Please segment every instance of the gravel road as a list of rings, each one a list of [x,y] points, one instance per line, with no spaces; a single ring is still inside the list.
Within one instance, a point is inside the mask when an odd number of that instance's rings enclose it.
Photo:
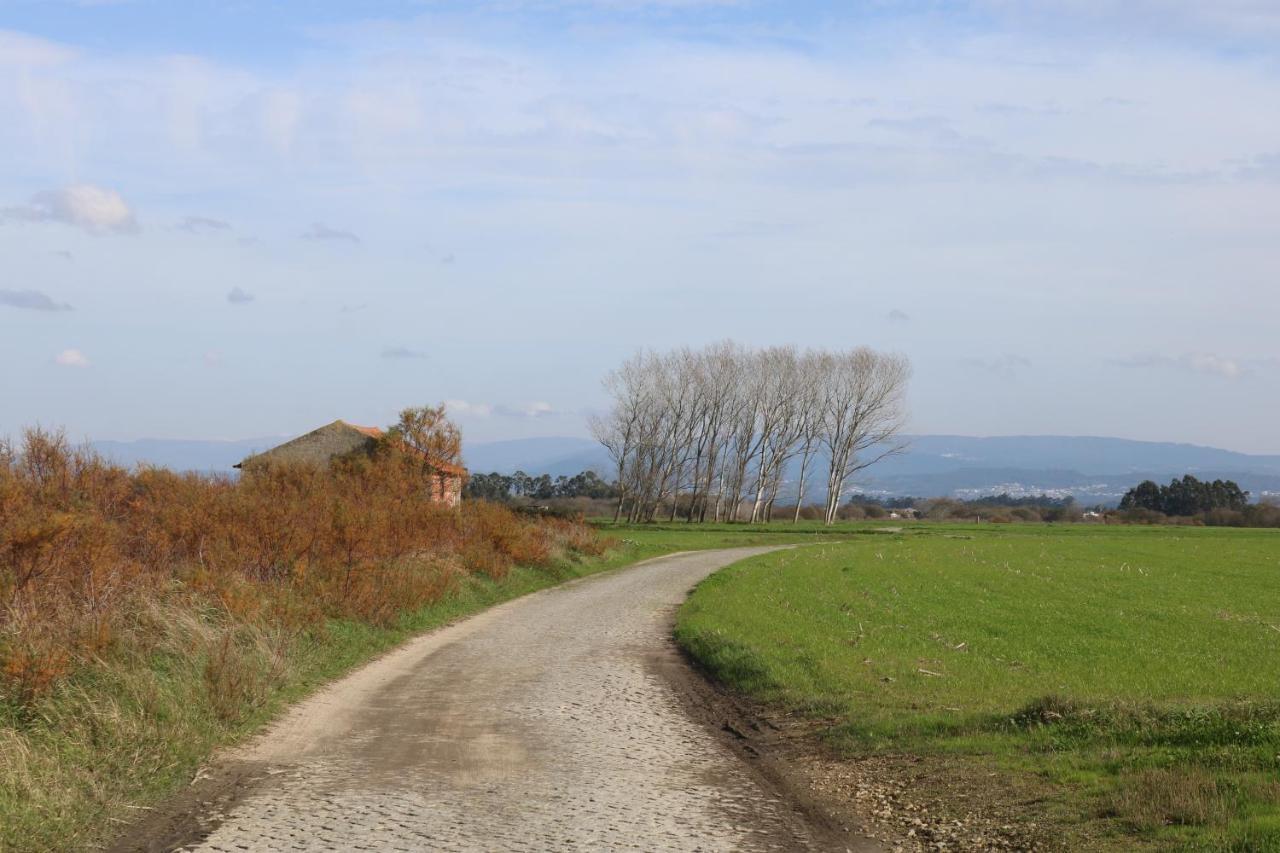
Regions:
[[[300,705],[228,762],[254,771],[255,782],[233,801],[191,806],[185,841],[166,847],[187,850],[432,851],[660,850],[683,851],[828,849],[821,830],[727,745],[722,735],[689,715],[667,671],[679,664],[669,638],[674,609],[695,583],[722,566],[767,550],[746,548],[673,555],[522,598],[412,641]],[[157,849],[137,838],[135,849]]]

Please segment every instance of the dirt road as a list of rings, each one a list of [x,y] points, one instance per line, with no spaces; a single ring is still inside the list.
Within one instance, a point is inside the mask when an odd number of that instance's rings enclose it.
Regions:
[[[618,572],[579,581],[506,604],[410,643],[306,701],[251,745],[222,763],[222,793],[206,797],[197,790],[182,810],[127,839],[118,849],[251,850],[761,850],[829,849],[837,843],[725,743],[724,735],[689,713],[674,671],[687,672],[668,640],[674,609],[695,583],[723,565],[769,549],[736,549],[668,556]]]

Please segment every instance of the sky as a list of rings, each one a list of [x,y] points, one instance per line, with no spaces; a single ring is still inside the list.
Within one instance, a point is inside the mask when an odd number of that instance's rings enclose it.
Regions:
[[[638,349],[695,346],[730,337],[750,345],[871,346],[910,357],[912,433],[1109,435],[1280,454],[1280,3],[1275,0],[904,0],[476,0],[472,2],[287,0],[0,0],[0,436],[37,424],[65,428],[73,438],[240,438],[296,434],[335,419],[386,425],[401,407],[446,401],[469,441],[586,433],[585,416],[605,406],[601,376]]]

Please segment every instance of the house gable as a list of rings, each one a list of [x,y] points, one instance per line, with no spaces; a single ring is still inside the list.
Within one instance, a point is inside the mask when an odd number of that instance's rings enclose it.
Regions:
[[[375,427],[360,427],[338,420],[263,452],[247,458],[235,467],[241,468],[251,465],[265,463],[288,463],[321,466],[326,465],[333,459],[358,453],[371,453],[383,432]]]

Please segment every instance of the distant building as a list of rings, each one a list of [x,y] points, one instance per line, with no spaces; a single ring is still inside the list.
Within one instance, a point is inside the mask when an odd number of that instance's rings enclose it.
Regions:
[[[914,508],[898,508],[890,512],[888,517],[891,519],[919,519],[919,511]]]
[[[263,452],[246,458],[234,467],[240,469],[259,464],[281,463],[326,466],[334,459],[359,454],[371,454],[384,432],[379,428],[353,425],[341,420],[336,421]],[[431,500],[451,506],[457,506],[461,500],[462,487],[468,471],[461,466],[438,460],[428,460],[432,475]]]

